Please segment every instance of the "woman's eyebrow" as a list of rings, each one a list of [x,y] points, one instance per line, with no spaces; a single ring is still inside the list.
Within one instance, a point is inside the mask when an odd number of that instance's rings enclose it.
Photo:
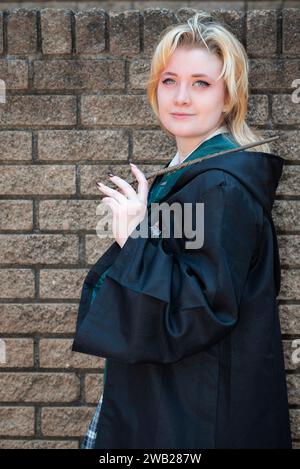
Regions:
[[[212,78],[207,75],[202,73],[197,73],[199,74],[193,74],[190,76],[195,77],[206,77],[210,79],[211,80],[213,80],[213,78]],[[163,72],[162,75],[166,75],[166,74],[174,76],[177,76],[177,74],[173,72],[167,71],[165,72]]]

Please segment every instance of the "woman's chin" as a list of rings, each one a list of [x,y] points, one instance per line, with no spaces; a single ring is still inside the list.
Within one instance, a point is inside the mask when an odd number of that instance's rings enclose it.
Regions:
[[[199,130],[185,129],[181,127],[180,128],[176,128],[172,127],[172,128],[170,131],[173,135],[177,137],[194,138],[198,136],[199,134]]]

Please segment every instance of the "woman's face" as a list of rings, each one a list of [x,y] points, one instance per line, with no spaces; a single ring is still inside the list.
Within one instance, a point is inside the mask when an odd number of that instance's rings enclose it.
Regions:
[[[222,62],[216,55],[209,53],[205,48],[194,48],[190,49],[181,46],[177,48],[171,57],[166,67],[161,74],[157,90],[157,95],[159,111],[159,117],[162,123],[167,130],[177,137],[196,139],[207,134],[216,129],[223,123],[222,111],[224,111],[225,85],[223,78],[216,80],[222,69]],[[185,117],[178,117],[172,114],[177,112],[189,114]],[[196,73],[202,76],[195,77]]]

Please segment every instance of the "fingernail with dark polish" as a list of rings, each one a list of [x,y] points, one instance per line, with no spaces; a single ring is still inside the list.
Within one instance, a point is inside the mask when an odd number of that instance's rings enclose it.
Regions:
[[[108,170],[107,174],[110,178],[111,177],[115,175],[111,172],[109,171]]]

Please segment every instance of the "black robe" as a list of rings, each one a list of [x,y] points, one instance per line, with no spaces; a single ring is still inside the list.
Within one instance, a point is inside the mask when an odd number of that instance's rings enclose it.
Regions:
[[[186,236],[176,238],[171,230],[171,238],[153,237],[149,218],[149,237],[129,237],[122,249],[115,241],[89,271],[84,282],[80,300],[73,351],[107,358],[107,372],[100,419],[95,448],[194,449],[217,448],[291,448],[291,439],[284,362],[277,299],[280,288],[280,262],[276,235],[271,214],[275,193],[282,171],[283,159],[271,153],[242,151],[199,162],[186,169],[163,200],[169,204],[193,202],[193,224],[196,216],[195,202],[204,202],[204,242],[202,248],[186,249]],[[103,284],[90,306],[91,294],[100,276],[111,265]],[[162,229],[161,217],[158,226]]]

